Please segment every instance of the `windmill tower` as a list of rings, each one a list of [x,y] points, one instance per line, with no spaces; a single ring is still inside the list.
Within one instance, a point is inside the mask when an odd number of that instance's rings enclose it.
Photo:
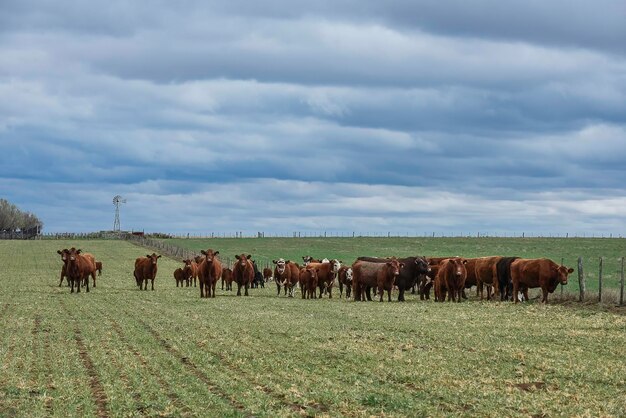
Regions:
[[[120,195],[116,195],[113,199],[113,203],[115,206],[115,217],[113,229],[114,232],[119,232],[121,228],[120,227],[120,223],[119,210],[120,204],[125,203],[126,203],[126,199],[123,199]]]

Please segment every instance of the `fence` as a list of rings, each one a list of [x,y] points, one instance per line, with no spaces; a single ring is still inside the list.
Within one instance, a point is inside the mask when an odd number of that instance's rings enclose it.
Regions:
[[[488,232],[469,232],[465,233],[441,232],[378,232],[356,231],[296,231],[287,233],[283,232],[266,233],[261,231],[255,232],[242,231],[227,232],[188,233],[180,234],[176,233],[168,234],[158,234],[164,237],[183,239],[204,239],[227,238],[610,238],[623,238],[622,234],[604,233],[597,234],[595,233],[590,234],[580,233],[551,233],[547,234],[543,233],[521,232],[506,233]]]

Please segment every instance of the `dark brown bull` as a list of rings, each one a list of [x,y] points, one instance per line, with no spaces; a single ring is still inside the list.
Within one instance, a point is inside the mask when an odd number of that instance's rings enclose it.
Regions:
[[[394,283],[404,265],[394,258],[384,263],[361,261],[357,261],[352,265],[353,275],[353,290],[355,301],[366,301],[366,287],[377,287],[379,296],[379,301],[382,302],[384,291],[387,290],[389,303],[391,300],[391,290],[393,289]]]
[[[154,253],[143,257],[137,258],[135,262],[134,276],[136,280],[136,283],[141,291],[143,285],[143,290],[147,290],[148,280],[152,281],[151,282],[151,289],[154,290],[154,282],[158,269],[157,262],[161,255],[157,255]]]
[[[217,257],[220,251],[214,251],[210,249],[202,250],[201,253],[204,256],[198,268],[198,276],[200,284],[200,290],[201,298],[215,297],[215,290],[217,281],[222,275],[222,265],[220,261]]]
[[[254,267],[252,261],[250,261],[251,255],[240,254],[242,255],[235,255],[236,261],[233,266],[233,280],[237,283],[238,287],[237,296],[241,296],[241,287],[243,286],[245,290],[244,295],[248,297],[248,287],[252,284],[254,277]]]
[[[574,269],[561,266],[548,259],[517,259],[511,263],[510,268],[513,291],[513,296],[515,303],[519,303],[518,296],[518,291],[531,288],[541,287],[542,291],[542,303],[547,303],[548,299],[548,294],[553,292],[559,284],[566,285],[568,281],[568,274],[573,273]]]
[[[435,301],[444,302],[446,298],[446,293],[448,293],[448,300],[460,302],[461,300],[461,295],[465,285],[465,280],[467,276],[467,271],[465,266],[468,262],[464,259],[456,257],[443,260],[439,265],[439,268],[435,280]]]

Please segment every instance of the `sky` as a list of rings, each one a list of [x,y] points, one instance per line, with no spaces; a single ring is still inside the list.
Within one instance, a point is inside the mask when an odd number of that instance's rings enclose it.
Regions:
[[[410,0],[226,1],[140,1],[0,0],[0,196],[42,218],[45,232],[86,232],[112,229],[114,218],[113,196],[122,195],[128,202],[121,207],[121,229],[182,234],[234,233],[290,234],[295,232],[426,234],[626,234],[626,4],[623,0],[417,1]]]

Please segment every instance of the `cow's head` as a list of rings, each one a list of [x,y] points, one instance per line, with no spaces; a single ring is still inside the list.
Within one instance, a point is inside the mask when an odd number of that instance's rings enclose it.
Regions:
[[[568,275],[574,272],[573,268],[568,268],[564,266],[561,266],[557,267],[557,279],[559,283],[563,285],[567,285],[568,283]]]
[[[63,262],[66,262],[68,258],[69,251],[68,249],[64,249],[62,250],[57,250],[57,253],[60,255]]]
[[[467,271],[465,265],[467,264],[467,260],[462,258],[457,257],[449,259],[449,262],[452,263],[454,269],[454,273],[458,278],[463,277],[467,275]]]
[[[205,252],[205,250],[201,250],[201,254],[204,255],[204,259],[209,263],[213,261],[216,255],[217,256],[219,253],[219,251],[215,251],[211,249],[207,249]]]
[[[334,260],[330,261],[332,265],[333,273],[337,273],[341,267],[341,263],[343,262],[337,259],[332,259]]]
[[[385,263],[391,271],[392,275],[396,277],[400,274],[400,270],[404,267],[404,263],[400,263],[397,259],[394,258],[389,261]]]
[[[312,262],[313,258],[310,256],[304,256],[302,257],[303,261],[305,267],[306,266],[310,263]]]
[[[347,283],[351,283],[353,278],[353,271],[351,267],[345,271],[345,279]]]
[[[417,265],[416,272],[418,274],[427,274],[431,272],[432,270],[428,262],[425,258],[421,257],[416,257],[415,261],[416,267]]]
[[[251,255],[246,255],[242,253],[241,255],[235,255],[235,257],[239,262],[239,264],[243,267],[247,265],[248,261],[251,257]]]
[[[162,255],[157,255],[154,253],[150,255],[151,254],[149,254],[145,256],[149,259],[152,265],[157,265],[157,261],[161,256]]]
[[[273,262],[276,266],[277,272],[282,275],[284,273],[286,265],[286,261],[282,258],[277,259],[279,260],[273,260]]]

